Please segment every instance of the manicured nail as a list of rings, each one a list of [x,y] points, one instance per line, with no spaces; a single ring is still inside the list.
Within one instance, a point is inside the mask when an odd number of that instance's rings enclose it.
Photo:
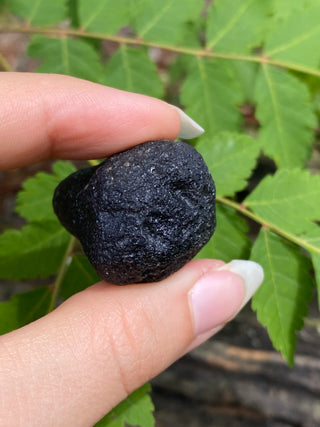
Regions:
[[[257,290],[263,281],[264,275],[263,268],[257,263],[253,261],[245,260],[232,260],[232,261],[220,268],[219,270],[225,270],[230,271],[242,277],[245,283],[246,287],[246,294],[240,309],[248,302]]]
[[[181,126],[180,131],[178,137],[185,139],[191,139],[196,137],[199,136],[204,133],[204,129],[179,108],[175,106],[173,106],[178,112],[180,116],[181,122]]]
[[[195,335],[198,336],[221,327],[235,316],[248,301],[261,284],[263,279],[263,271],[261,266],[251,261],[235,260],[214,271],[212,271],[201,277],[189,292],[189,298],[194,321],[194,325]]]

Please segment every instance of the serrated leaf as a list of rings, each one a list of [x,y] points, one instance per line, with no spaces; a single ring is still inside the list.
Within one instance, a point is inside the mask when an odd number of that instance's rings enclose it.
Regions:
[[[285,71],[265,65],[262,66],[259,74],[255,93],[255,97],[257,102],[257,109],[256,114],[261,124],[259,138],[262,144],[262,148],[269,156],[273,158],[279,167],[287,168],[300,167],[305,165],[306,161],[310,156],[313,139],[313,132],[312,128],[316,128],[316,117],[313,111],[309,93],[306,85],[297,78]]]
[[[70,264],[67,270],[62,282],[60,294],[63,299],[67,299],[74,294],[79,292],[85,289],[95,283],[101,281],[101,278],[97,274],[92,266],[88,260],[84,255],[74,255]]]
[[[226,262],[228,262],[234,259],[247,259],[250,253],[251,243],[246,234],[248,231],[248,226],[245,220],[238,216],[234,210],[228,207],[217,204],[216,207],[216,212],[217,224],[215,232],[213,236],[210,240],[198,254],[196,258],[220,259]]]
[[[240,87],[241,93],[241,104],[248,103],[255,104],[254,94],[254,90],[259,70],[259,64],[253,62],[245,61],[241,61],[229,61],[228,66],[233,71],[235,78],[238,82]]]
[[[295,64],[300,64],[305,67],[318,68],[320,57],[320,52],[317,48],[319,42],[320,32],[320,6],[318,1],[315,7],[299,10],[298,13],[292,13],[284,22],[280,21],[277,27],[273,26],[265,45],[264,51],[265,55],[272,59],[284,61]]]
[[[128,24],[129,14],[131,6],[129,0],[97,0],[93,2],[90,0],[79,0],[78,11],[80,25],[82,29],[105,34],[112,34],[118,31],[122,27]]]
[[[280,170],[272,176],[266,176],[261,182],[245,200],[244,204],[248,207],[263,220],[267,223],[274,225],[281,229],[297,235],[303,235],[310,231],[310,228],[319,228],[312,222],[320,220],[320,175],[311,175],[308,171],[296,170]]]
[[[164,92],[163,86],[154,63],[150,58],[146,49],[144,48],[137,49],[122,45],[116,52],[106,65],[106,76],[105,83],[112,87],[128,91],[144,94],[155,97],[162,97]]]
[[[261,1],[251,0],[236,1],[232,0],[222,0],[213,2],[209,11],[207,26],[206,43],[206,47],[217,52],[248,53],[252,47],[260,46],[266,25],[267,21],[267,16],[271,9],[272,1],[268,0]]]
[[[57,24],[66,18],[67,10],[66,4],[66,0],[56,0],[52,1],[42,0],[36,0],[32,1],[28,0],[11,0],[7,2],[11,12],[25,19],[29,25],[47,26]]]
[[[311,267],[310,262],[306,257],[301,254],[299,248],[285,241],[277,235],[266,229],[262,228],[258,237],[253,247],[251,259],[261,264],[264,269],[265,278],[263,283],[254,296],[252,302],[252,307],[257,312],[257,316],[260,323],[267,327],[269,335],[275,348],[280,351],[289,365],[293,367],[294,355],[294,351],[296,343],[296,332],[302,328],[303,324],[303,318],[308,314],[308,304],[312,298],[313,283],[309,272]]]
[[[153,415],[154,408],[149,393],[151,389],[150,384],[146,384],[131,394],[94,426],[97,427],[122,427],[129,426],[152,427],[156,424]]]
[[[247,185],[247,180],[250,176],[252,170],[255,166],[258,155],[259,155],[260,147],[257,141],[246,135],[227,132],[223,132],[216,135],[213,139],[209,138],[203,137],[196,143],[196,148],[204,158],[205,161],[208,166],[216,185],[216,191],[218,196],[232,196],[237,192],[244,189]]]
[[[34,223],[23,227],[21,231],[15,230],[6,230],[0,237],[0,278],[5,279],[29,279],[39,277],[44,278],[56,272],[61,262],[69,240],[69,235],[60,225],[57,221],[46,221],[48,222]]]
[[[97,52],[91,45],[84,41],[79,39],[72,39],[67,37],[51,38],[37,35],[33,37],[28,49],[28,53],[31,57],[39,59],[43,61],[37,70],[38,72],[63,74],[85,79],[96,82],[100,81],[103,73],[103,69]]]
[[[223,130],[234,131],[240,127],[241,119],[240,111],[237,106],[241,99],[241,94],[238,83],[235,80],[232,71],[223,64],[217,61],[194,58],[192,67],[181,89],[181,102],[186,108],[186,112],[204,128],[208,137],[210,137]]]
[[[53,174],[51,174],[40,172],[33,177],[28,179],[23,183],[22,188],[17,197],[16,212],[29,221],[55,220],[56,216],[53,210],[52,203],[52,199],[54,191],[59,182],[77,169],[69,162],[58,161],[53,166]]]
[[[133,21],[133,27],[139,37],[145,40],[171,44],[181,41],[185,31],[185,26],[188,22],[193,21],[198,18],[203,5],[202,1],[196,0],[163,0],[160,2],[157,0],[142,0],[137,3],[135,7],[136,9],[135,18]]]
[[[14,295],[9,302],[0,303],[0,335],[10,332],[23,326],[47,314],[49,308],[51,297],[51,292],[49,287],[42,287],[23,293]]]

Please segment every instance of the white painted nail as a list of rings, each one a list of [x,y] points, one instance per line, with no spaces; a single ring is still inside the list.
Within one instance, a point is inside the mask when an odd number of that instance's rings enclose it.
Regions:
[[[196,137],[199,136],[204,133],[204,129],[179,108],[175,106],[173,106],[178,112],[180,116],[181,120],[181,126],[180,131],[178,137],[186,139],[191,139]]]
[[[241,276],[244,281],[246,289],[245,297],[241,307],[241,310],[251,298],[257,290],[263,281],[264,275],[263,268],[257,263],[253,261],[247,260],[232,260],[232,261],[218,269],[221,270],[227,270],[232,272]]]

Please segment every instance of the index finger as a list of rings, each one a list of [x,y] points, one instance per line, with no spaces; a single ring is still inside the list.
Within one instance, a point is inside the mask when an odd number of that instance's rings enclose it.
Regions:
[[[24,73],[2,73],[0,81],[0,92],[2,96],[0,107],[0,169],[12,168],[51,158],[70,159],[87,159],[104,157],[148,140],[165,138],[170,139],[176,138],[180,131],[181,119],[179,112],[172,106],[160,100],[143,95],[126,92],[68,76]]]

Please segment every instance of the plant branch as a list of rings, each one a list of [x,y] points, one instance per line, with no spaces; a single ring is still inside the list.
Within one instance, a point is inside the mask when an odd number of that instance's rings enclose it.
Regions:
[[[247,55],[232,53],[215,52],[204,48],[195,49],[182,46],[175,46],[143,40],[138,37],[125,37],[117,35],[108,35],[101,33],[96,33],[88,32],[84,29],[62,28],[47,28],[32,26],[12,26],[8,25],[0,28],[0,33],[16,33],[39,34],[50,36],[57,36],[61,37],[70,36],[84,37],[97,39],[115,42],[120,44],[135,45],[140,45],[150,47],[154,47],[173,52],[201,57],[216,58],[240,61],[245,61],[268,64],[290,69],[295,71],[317,76],[320,76],[320,70],[294,63],[272,59],[264,55]]]
[[[74,248],[76,240],[75,237],[71,236],[66,250],[60,266],[58,272],[56,279],[53,285],[53,289],[51,297],[51,299],[48,310],[48,313],[54,310],[60,291],[62,283],[68,266],[68,260]]]
[[[292,233],[286,231],[281,228],[270,222],[265,220],[251,211],[246,208],[243,204],[240,204],[229,199],[223,197],[217,196],[216,201],[220,203],[228,206],[236,210],[245,216],[251,219],[257,223],[263,226],[268,228],[286,239],[302,247],[311,252],[314,252],[320,254],[320,249],[318,246],[314,245],[300,237]]]

